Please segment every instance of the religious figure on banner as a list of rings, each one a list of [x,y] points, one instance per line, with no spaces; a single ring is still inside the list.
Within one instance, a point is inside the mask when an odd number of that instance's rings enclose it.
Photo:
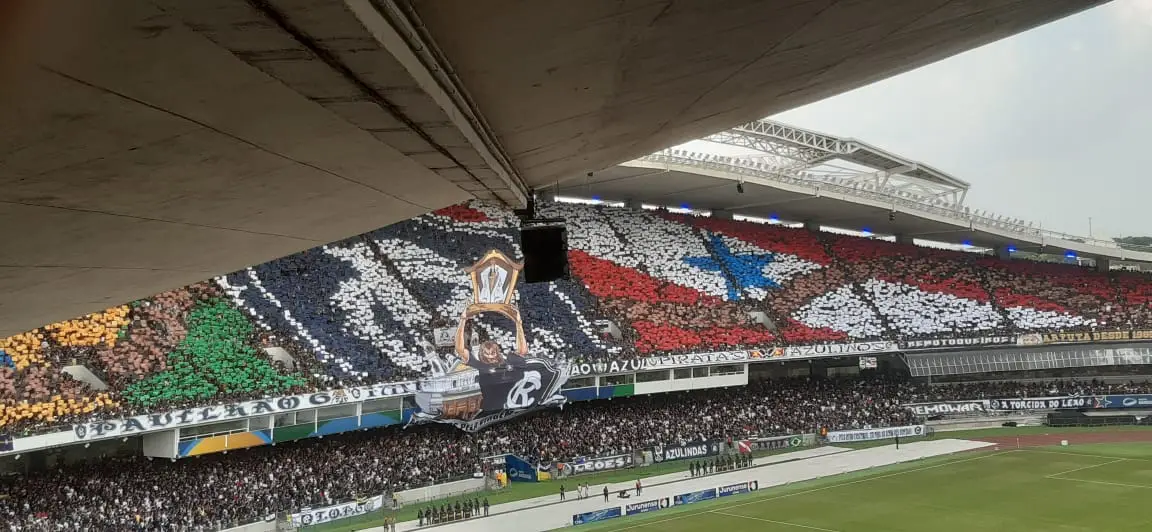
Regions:
[[[498,250],[492,250],[466,271],[471,282],[473,295],[460,316],[454,337],[454,353],[445,360],[430,345],[426,347],[426,359],[430,362],[431,376],[420,381],[416,399],[421,411],[412,418],[414,422],[430,421],[456,424],[465,430],[474,431],[497,421],[509,418],[533,408],[563,404],[565,399],[558,391],[567,380],[570,372],[567,364],[528,356],[529,350],[520,313],[515,301],[515,290],[523,265],[510,259]],[[514,328],[514,349],[506,353],[500,343],[488,337],[487,328],[480,321],[493,318],[509,320]]]

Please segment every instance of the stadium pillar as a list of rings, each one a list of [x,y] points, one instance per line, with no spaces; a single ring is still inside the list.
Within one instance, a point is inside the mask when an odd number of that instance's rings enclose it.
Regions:
[[[711,216],[718,219],[731,220],[733,219],[733,213],[724,209],[713,209],[711,212]]]
[[[803,222],[804,229],[812,233],[820,233],[820,223],[816,221],[808,220]]]
[[[903,244],[914,245],[914,239],[910,236],[900,233],[895,234],[896,243]]]
[[[1108,273],[1111,268],[1111,260],[1107,258],[1100,257],[1096,257],[1095,260],[1096,268],[1098,272]]]
[[[625,207],[633,211],[642,211],[642,202],[638,200],[633,199],[625,200]]]
[[[1011,260],[1011,252],[1008,247],[1004,246],[997,246],[995,249],[996,256],[1002,260]]]

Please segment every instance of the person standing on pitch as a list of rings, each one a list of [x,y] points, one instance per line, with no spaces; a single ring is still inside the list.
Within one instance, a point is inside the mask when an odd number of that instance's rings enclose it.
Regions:
[[[607,502],[609,501],[609,490],[607,485],[605,485],[603,489],[603,493],[604,501]]]

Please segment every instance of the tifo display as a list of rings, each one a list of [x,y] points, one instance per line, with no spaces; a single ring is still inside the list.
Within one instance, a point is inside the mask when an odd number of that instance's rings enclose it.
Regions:
[[[868,354],[842,346],[886,346],[890,349],[944,349],[988,345],[1144,340],[1152,336],[1152,280],[1136,273],[1101,273],[1074,266],[1014,261],[753,223],[655,212],[557,203],[539,206],[540,215],[567,221],[572,279],[540,284],[513,283],[519,322],[491,313],[470,317],[466,341],[541,360],[566,360],[577,374],[675,355],[751,349],[767,354],[818,353]],[[190,287],[0,340],[0,427],[16,435],[47,426],[357,385],[415,380],[435,375],[454,347],[437,345],[436,330],[454,331],[473,292],[468,268],[492,250],[519,258],[518,221],[511,211],[473,202],[446,209],[355,238],[317,248]],[[99,392],[62,369],[82,365],[108,388]],[[260,347],[282,347],[294,358],[292,369],[270,360]]]

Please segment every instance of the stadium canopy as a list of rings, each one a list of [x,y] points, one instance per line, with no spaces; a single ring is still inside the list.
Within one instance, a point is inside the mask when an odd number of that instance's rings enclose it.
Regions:
[[[1122,249],[1116,242],[1045,230],[1040,224],[967,206],[965,202],[970,184],[933,167],[860,141],[806,130],[770,120],[759,120],[708,136],[690,146],[723,145],[740,149],[721,156],[705,148],[670,148],[557,185],[555,195],[610,200],[775,221],[780,220],[851,230],[868,234],[894,236],[901,241],[928,240],[961,246],[1086,257],[1106,265],[1105,260],[1152,262],[1152,250]]]
[[[519,206],[533,190],[757,117],[777,113],[891,76],[1097,5],[1084,0],[945,2],[894,0],[780,2],[685,0],[126,0],[98,2],[8,0],[0,8],[0,337],[90,312],[355,235],[474,197]]]

